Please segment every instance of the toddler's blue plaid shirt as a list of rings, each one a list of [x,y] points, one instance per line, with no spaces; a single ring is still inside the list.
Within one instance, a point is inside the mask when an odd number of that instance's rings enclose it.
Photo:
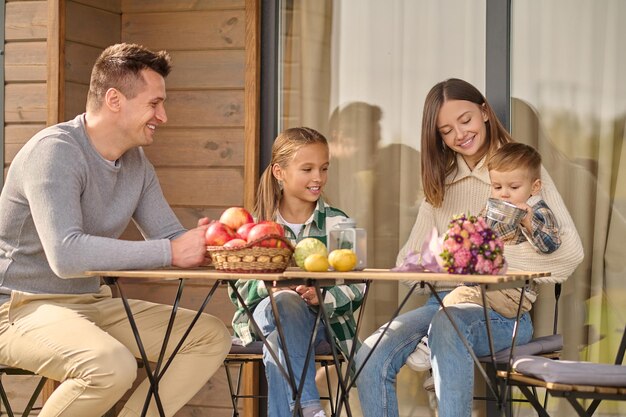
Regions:
[[[538,253],[548,254],[553,252],[558,249],[561,243],[558,224],[553,212],[541,198],[540,196],[533,196],[526,202],[532,209],[532,230],[528,232],[521,224],[515,227],[485,218],[487,223],[503,241],[504,245],[514,245],[528,240]],[[485,210],[480,214],[484,216]]]

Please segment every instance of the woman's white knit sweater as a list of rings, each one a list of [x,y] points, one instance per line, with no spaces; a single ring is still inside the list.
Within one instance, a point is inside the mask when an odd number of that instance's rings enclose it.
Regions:
[[[486,164],[486,157],[479,162],[472,172],[461,156],[457,155],[458,172],[450,174],[446,180],[447,187],[442,207],[436,208],[424,200],[421,204],[417,218],[407,241],[398,254],[397,264],[401,263],[408,252],[421,250],[422,242],[435,226],[440,234],[445,232],[452,217],[457,214],[466,213],[476,215],[483,209],[490,194],[490,181]],[[562,242],[560,248],[550,254],[538,254],[528,242],[505,246],[504,254],[510,268],[525,271],[551,272],[551,276],[536,281],[543,282],[562,282],[570,276],[583,259],[583,251],[580,239],[566,206],[547,171],[542,166],[542,195],[544,200],[553,211],[558,221]],[[452,283],[439,283],[438,287],[442,289],[454,287]]]

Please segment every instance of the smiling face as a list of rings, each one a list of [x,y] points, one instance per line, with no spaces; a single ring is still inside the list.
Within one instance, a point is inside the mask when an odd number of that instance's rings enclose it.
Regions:
[[[166,98],[165,85],[165,81],[163,77],[154,71],[147,69],[141,72],[144,81],[144,85],[139,87],[139,92],[134,97],[129,99],[120,93],[120,108],[121,112],[120,123],[128,142],[128,147],[141,146],[147,146],[152,144],[155,131],[158,125],[168,122],[164,106],[164,102]]]
[[[273,170],[274,175],[283,185],[283,200],[288,200],[310,203],[315,203],[321,195],[327,180],[329,161],[329,153],[328,146],[322,143],[314,143],[302,146],[295,152],[294,156],[285,167],[281,167],[277,164],[274,165]]]
[[[537,178],[533,179],[528,169],[522,168],[518,168],[510,171],[504,171],[490,170],[489,173],[491,181],[491,193],[492,197],[509,202],[513,204],[518,205],[526,202],[530,196],[534,195],[540,191],[541,187],[541,180]]]
[[[472,170],[485,154],[488,148],[486,122],[488,118],[482,107],[470,101],[462,100],[446,100],[440,108],[437,118],[437,129],[446,146],[461,155]]]

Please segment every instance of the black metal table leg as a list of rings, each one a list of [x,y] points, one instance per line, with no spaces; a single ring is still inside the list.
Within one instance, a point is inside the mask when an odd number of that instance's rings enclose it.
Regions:
[[[118,291],[128,318],[131,328],[141,356],[142,361],[146,370],[146,373],[150,383],[149,395],[154,395],[156,405],[160,416],[165,417],[165,415],[160,398],[158,394],[158,383],[154,375],[150,365],[131,309],[127,299],[125,296],[117,278],[109,278],[115,284]],[[147,411],[147,407],[149,403],[149,399],[145,403],[141,416],[144,417]]]
[[[336,400],[336,415],[340,415],[344,405],[346,408],[346,413],[351,417],[351,412],[348,400],[350,391],[356,384],[357,379],[362,369],[386,333],[392,322],[400,313],[400,312],[413,293],[418,284],[417,282],[412,286],[398,307],[393,314],[391,319],[384,328],[368,354],[359,368],[356,367],[355,360],[358,337],[362,322],[362,317],[367,300],[372,280],[365,280],[366,288],[360,308],[359,315],[357,321],[357,327],[355,332],[353,345],[347,361],[346,367],[347,371],[345,377],[338,372],[338,394]],[[332,335],[329,336],[331,343],[332,352],[336,368],[340,369],[336,350],[332,341]],[[329,317],[322,305],[321,309],[324,313],[324,318],[326,321],[326,329],[332,330],[328,323]],[[320,286],[316,282],[316,288]]]
[[[304,378],[306,377],[307,367],[305,366],[302,372],[299,387],[296,383],[295,373],[292,367],[286,346],[284,334],[271,288],[271,282],[267,283],[269,297],[276,324],[276,328],[280,342],[285,352],[286,369],[281,363],[276,353],[259,327],[254,318],[253,313],[248,307],[233,282],[229,280],[229,285],[247,315],[256,335],[262,341],[268,352],[275,362],[279,370],[289,383],[293,393],[295,402],[296,402],[293,413],[294,416],[302,416],[302,410],[299,402],[303,385]],[[310,355],[314,355],[314,342],[316,335],[318,324],[322,315],[318,312],[312,334],[309,340],[309,347],[307,355],[307,361],[310,360]]]
[[[313,284],[316,291],[316,295],[320,301],[318,311],[324,319],[326,336],[330,346],[334,364],[338,374],[338,388],[341,393],[337,399],[337,405],[336,414],[339,415],[345,402],[346,412],[348,417],[352,417],[352,415],[348,400],[349,396],[349,391],[347,387],[347,380],[349,377],[349,371],[351,367],[349,362],[347,366],[348,371],[346,379],[341,375],[337,349],[334,342],[334,335],[331,327],[329,321],[330,318],[328,313],[324,307],[324,296],[319,284],[316,280]]]

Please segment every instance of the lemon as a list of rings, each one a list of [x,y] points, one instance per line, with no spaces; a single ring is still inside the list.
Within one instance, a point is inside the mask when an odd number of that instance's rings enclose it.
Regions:
[[[303,265],[305,270],[311,272],[326,272],[330,265],[327,257],[321,254],[316,253],[308,256],[306,258]]]
[[[355,252],[349,249],[336,249],[331,252],[328,257],[328,261],[331,267],[336,271],[341,272],[345,272],[350,271],[354,269],[357,263],[357,257]]]
[[[298,242],[295,248],[294,253],[294,258],[296,263],[298,267],[305,269],[304,264],[305,259],[312,254],[320,254],[327,258],[328,254],[327,248],[324,243],[317,239],[309,237],[310,238],[305,238]]]

